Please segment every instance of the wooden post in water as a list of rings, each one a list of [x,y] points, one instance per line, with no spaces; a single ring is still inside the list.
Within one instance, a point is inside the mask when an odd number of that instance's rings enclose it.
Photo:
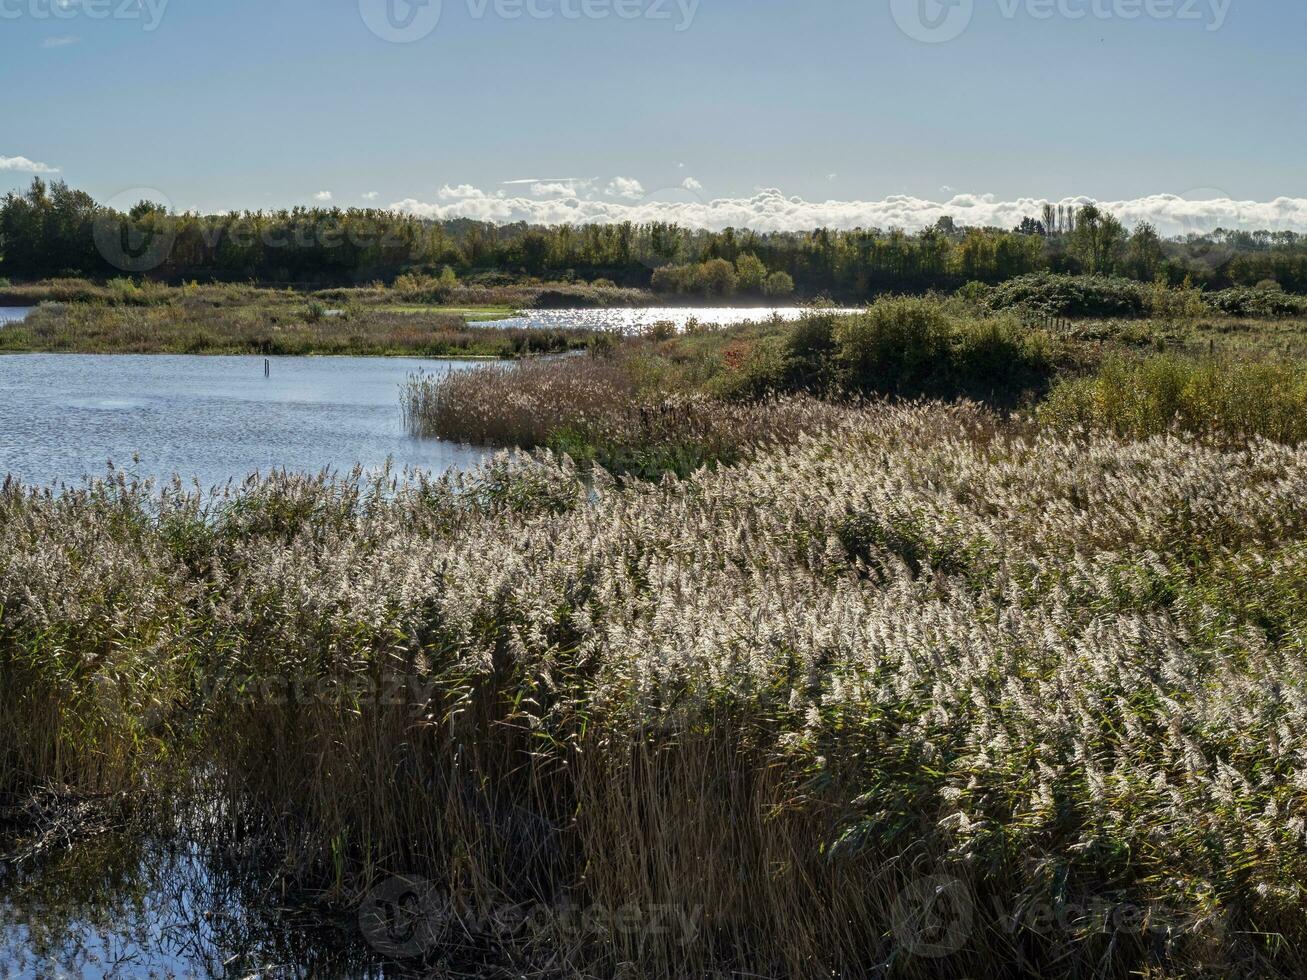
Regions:
[[[270,378],[270,363],[269,359],[265,358],[264,365],[264,374],[265,378]]]

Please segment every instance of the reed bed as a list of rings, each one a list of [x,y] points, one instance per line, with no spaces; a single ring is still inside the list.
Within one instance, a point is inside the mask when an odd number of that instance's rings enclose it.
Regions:
[[[0,506],[0,794],[16,800],[38,788],[143,793],[185,771],[233,841],[257,841],[290,881],[355,902],[396,875],[424,877],[446,910],[426,943],[399,951],[438,965],[455,952],[539,975],[684,977],[731,971],[754,976],[1301,976],[1307,849],[1307,451],[1257,439],[1235,446],[1167,435],[1140,440],[1013,430],[973,404],[865,406],[790,444],[747,453],[737,464],[653,483],[586,474],[549,452],[497,457],[477,471],[438,478],[266,477],[210,495],[118,479],[60,496],[6,484]],[[545,910],[509,930],[491,928],[495,909]],[[693,927],[665,929],[667,908]]]
[[[1056,385],[1038,411],[1042,420],[1055,427],[1088,426],[1107,429],[1127,437],[1140,438],[1172,431],[1203,434],[1240,442],[1253,435],[1294,445],[1307,440],[1307,371],[1301,362],[1212,356],[1196,358],[1165,355],[1139,359],[1111,358],[1092,376],[1066,380]]]
[[[753,402],[724,401],[690,390],[656,390],[643,394],[629,358],[569,357],[530,361],[508,366],[487,365],[437,378],[420,374],[410,376],[400,396],[407,427],[414,435],[439,437],[476,445],[552,449],[585,464],[596,463],[609,470],[656,478],[668,470],[686,476],[700,466],[734,462],[751,447],[794,442],[801,434],[825,430],[859,412],[857,405],[837,405],[806,397],[776,397]]]

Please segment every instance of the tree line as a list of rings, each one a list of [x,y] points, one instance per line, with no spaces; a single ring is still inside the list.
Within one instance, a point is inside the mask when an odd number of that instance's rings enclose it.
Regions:
[[[723,295],[733,292],[859,299],[878,293],[954,289],[968,282],[998,283],[1035,271],[1123,276],[1146,282],[1189,283],[1210,289],[1273,283],[1290,292],[1307,293],[1307,236],[1291,232],[1225,231],[1167,239],[1146,223],[1129,230],[1111,214],[1092,204],[1076,208],[1048,205],[1013,229],[965,227],[946,217],[920,232],[874,229],[763,233],[736,228],[711,233],[662,222],[543,227],[522,223],[501,225],[464,219],[436,221],[379,209],[302,208],[209,215],[173,212],[146,200],[124,213],[102,207],[83,191],[35,178],[26,192],[8,194],[0,204],[0,276],[33,279],[75,275],[101,278],[133,273],[167,281],[199,279],[321,286],[392,280],[403,273],[438,273],[445,268],[491,283],[523,279],[607,281],[669,293]]]

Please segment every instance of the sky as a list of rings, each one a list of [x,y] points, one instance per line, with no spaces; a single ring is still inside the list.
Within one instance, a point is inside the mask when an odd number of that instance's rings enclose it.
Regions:
[[[0,192],[23,187],[42,170],[109,203],[129,204],[143,197],[202,212],[318,204],[394,207],[420,214],[548,221],[666,218],[711,227],[920,226],[947,212],[972,224],[1014,224],[1044,201],[1098,200],[1133,222],[1149,218],[1171,234],[1219,225],[1307,230],[1307,100],[1302,99],[1307,4],[1266,0],[417,0],[0,0]]]

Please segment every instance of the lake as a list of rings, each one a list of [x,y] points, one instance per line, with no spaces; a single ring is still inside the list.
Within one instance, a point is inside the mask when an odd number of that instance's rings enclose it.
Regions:
[[[692,319],[704,325],[724,327],[752,321],[764,321],[776,317],[789,321],[798,319],[812,310],[807,307],[754,307],[750,308],[653,307],[649,308],[622,308],[531,310],[522,311],[520,315],[502,320],[486,322],[478,325],[526,328],[555,328],[617,329],[626,334],[636,333],[658,322],[670,322],[682,331]],[[860,312],[859,310],[843,309],[832,312]]]
[[[0,328],[8,323],[22,321],[34,309],[30,307],[14,307],[0,306]]]
[[[70,483],[105,474],[108,461],[139,475],[166,478],[175,473],[206,487],[276,468],[315,473],[323,469],[379,468],[390,458],[395,466],[437,471],[477,463],[483,451],[437,440],[410,438],[404,429],[399,400],[399,386],[414,370],[436,375],[468,366],[465,362],[405,358],[279,357],[270,359],[271,377],[264,378],[264,357],[251,356],[17,354],[0,356],[0,476],[11,474],[28,484]]]

